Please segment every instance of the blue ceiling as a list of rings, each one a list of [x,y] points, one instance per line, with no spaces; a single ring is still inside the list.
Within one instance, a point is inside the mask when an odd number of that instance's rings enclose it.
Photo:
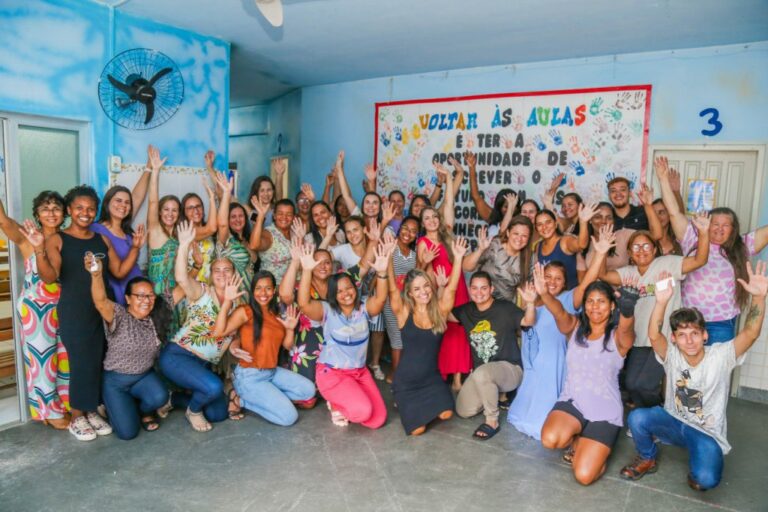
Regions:
[[[227,40],[232,43],[231,104],[237,106],[264,103],[297,87],[385,76],[472,67],[740,43],[768,40],[768,0],[473,0],[284,0],[284,26],[278,29],[267,24],[251,0],[127,0],[117,8],[122,11]]]

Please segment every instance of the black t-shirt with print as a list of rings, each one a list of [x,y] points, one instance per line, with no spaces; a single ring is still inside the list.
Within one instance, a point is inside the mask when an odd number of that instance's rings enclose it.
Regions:
[[[649,226],[647,217],[644,208],[640,206],[630,205],[630,210],[626,217],[620,217],[617,215],[614,220],[614,230],[618,230],[623,228],[637,230],[648,230]]]
[[[485,363],[495,361],[506,361],[522,367],[521,355],[516,335],[525,313],[518,306],[511,302],[503,300],[494,300],[491,306],[486,311],[480,311],[474,302],[469,302],[453,309],[453,315],[460,321],[466,332],[471,350],[474,369]]]

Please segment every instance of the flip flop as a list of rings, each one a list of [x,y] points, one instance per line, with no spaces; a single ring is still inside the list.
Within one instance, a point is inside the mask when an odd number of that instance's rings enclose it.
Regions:
[[[501,424],[495,428],[491,426],[486,423],[483,423],[477,428],[473,434],[473,437],[483,441],[486,441],[490,439],[499,432]]]
[[[159,429],[160,425],[156,418],[152,415],[148,415],[141,418],[140,422],[142,429],[148,432],[152,432]]]

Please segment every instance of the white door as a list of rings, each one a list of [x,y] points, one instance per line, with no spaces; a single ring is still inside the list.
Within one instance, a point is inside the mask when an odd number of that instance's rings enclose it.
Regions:
[[[714,180],[714,207],[728,207],[735,211],[738,216],[742,234],[758,228],[759,209],[763,186],[763,177],[765,173],[765,146],[652,146],[650,150],[651,163],[656,156],[667,156],[671,167],[680,171],[684,203],[689,207],[689,192],[691,182],[697,180]],[[736,371],[732,380],[732,395],[737,396],[753,396],[762,395],[768,398],[768,322],[766,322],[760,337],[750,350],[743,366]],[[658,192],[659,188],[654,176],[654,188]],[[690,204],[690,210],[696,211],[696,204]],[[698,203],[691,197],[691,203]]]

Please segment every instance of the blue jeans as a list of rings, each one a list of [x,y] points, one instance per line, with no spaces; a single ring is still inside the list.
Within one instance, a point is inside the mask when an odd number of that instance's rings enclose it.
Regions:
[[[159,357],[159,366],[163,374],[172,382],[182,388],[192,391],[191,399],[178,402],[174,395],[174,403],[175,407],[185,402],[191,412],[196,413],[202,411],[207,419],[212,422],[224,421],[227,417],[227,400],[224,394],[224,387],[220,378],[210,370],[212,364],[201,359],[191,352],[174,343],[168,343],[162,350]]]
[[[111,371],[104,371],[102,378],[102,397],[109,416],[109,420],[117,437],[124,440],[134,439],[138,434],[140,425],[140,416],[151,414],[157,409],[166,403],[170,393],[160,378],[152,369],[142,374],[127,374]]]
[[[266,369],[244,368],[238,365],[235,369],[233,383],[243,407],[263,417],[267,420],[278,425],[285,426],[291,425],[297,421],[298,414],[292,402],[308,400],[314,397],[316,392],[314,383],[305,377],[291,371],[282,368]]]
[[[736,324],[737,316],[729,320],[726,320],[709,322],[705,322],[705,327],[708,334],[708,339],[705,345],[711,345],[715,343],[719,343],[729,341],[735,338],[736,332]]]
[[[724,463],[722,450],[714,438],[687,425],[674,417],[659,405],[655,407],[635,409],[629,414],[628,423],[637,452],[643,459],[655,459],[657,455],[657,447],[653,439],[653,435],[663,443],[687,448],[689,455],[689,469],[690,477],[704,489],[714,488],[719,484],[721,477]]]

